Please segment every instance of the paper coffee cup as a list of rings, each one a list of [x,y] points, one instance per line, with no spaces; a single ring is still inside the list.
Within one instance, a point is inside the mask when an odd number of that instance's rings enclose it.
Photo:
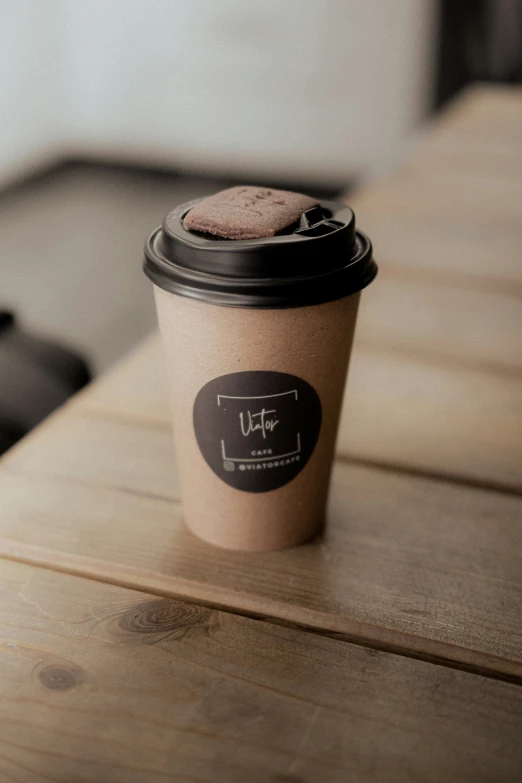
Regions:
[[[372,281],[377,272],[369,240],[355,229],[355,219],[349,207],[332,202],[321,203],[321,221],[315,208],[312,225],[307,226],[306,212],[297,230],[262,240],[220,240],[185,230],[182,219],[196,201],[173,210],[147,242],[145,270],[153,282],[172,404],[174,434],[186,524],[197,536],[216,545],[232,549],[259,550],[281,549],[308,540],[322,530],[340,410],[355,326],[360,290]]]

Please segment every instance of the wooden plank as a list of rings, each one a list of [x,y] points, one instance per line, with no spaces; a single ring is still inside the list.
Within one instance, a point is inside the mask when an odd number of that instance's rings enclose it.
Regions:
[[[364,352],[356,346],[352,360],[338,442],[338,452],[344,456],[421,471],[522,490],[522,379],[425,363],[379,352]],[[127,359],[78,398],[74,406],[116,418],[123,417],[156,426],[170,427],[170,413],[159,338],[154,335]]]
[[[179,497],[179,485],[171,443],[171,435],[164,426],[157,432],[150,428],[138,428],[130,421],[102,417],[97,419],[72,415],[66,411],[52,417],[4,456],[5,464],[10,465],[16,470],[20,465],[25,473],[37,475],[56,475],[80,481],[88,485],[99,486],[172,498]]]
[[[482,178],[511,179],[520,182],[522,175],[522,151],[519,139],[522,135],[522,125],[518,131],[518,138],[515,142],[513,133],[506,134],[500,127],[481,129],[457,130],[448,128],[442,133],[427,133],[417,144],[400,170],[411,177],[424,178],[435,176],[462,176],[467,177],[471,174]]]
[[[391,216],[383,205],[375,210],[361,210],[361,224],[372,238],[380,265],[381,275],[378,279],[379,284],[383,277],[401,276],[406,279],[425,281],[432,284],[463,289],[467,288],[512,295],[522,296],[522,225],[493,229],[488,226],[467,226],[455,221],[441,223],[428,215],[416,216],[407,213]]]
[[[522,379],[410,361],[397,356],[356,352],[350,372],[338,440],[338,453],[344,456],[485,485],[522,490]]]
[[[159,334],[155,332],[124,358],[109,372],[88,387],[74,399],[74,406],[122,417],[137,418],[145,423],[170,425],[171,418],[162,351]]]
[[[369,344],[395,350],[412,351],[445,360],[450,365],[481,364],[498,372],[519,371],[522,365],[522,253],[522,182],[518,180],[466,177],[409,177],[399,173],[360,192],[348,200],[355,210],[359,224],[371,236],[380,266],[380,277],[363,295],[358,330],[359,345]]]
[[[432,122],[395,173],[347,198],[356,210],[359,223],[371,235],[382,263],[405,266],[414,271],[418,268],[470,274],[520,283],[522,274],[521,254],[522,196],[522,89],[478,88],[467,90]]]
[[[362,783],[438,783],[442,779],[476,783],[516,783],[521,765],[522,691],[515,685],[404,658],[222,612],[4,561],[0,565],[0,594],[2,731],[0,737],[0,775],[3,782],[32,783],[51,780],[101,780],[113,783],[154,783],[165,780],[233,783],[277,781],[315,782],[326,777],[332,783],[356,780]]]
[[[157,498],[150,492],[159,452],[170,465],[173,451],[168,430],[135,425],[136,442],[140,442],[143,481],[129,456],[127,441],[114,441],[101,458],[93,450],[92,461],[100,459],[107,470],[103,487],[88,479],[81,440],[74,439],[78,459],[61,458],[53,439],[63,440],[57,423],[6,456],[0,476],[3,513],[0,522],[0,555],[171,596],[181,595],[365,640],[374,645],[434,656],[482,669],[522,677],[522,635],[519,594],[522,565],[522,502],[521,498],[340,463],[334,469],[328,516],[330,525],[325,540],[284,552],[240,553],[216,549],[195,539],[182,524],[182,509],[173,490],[177,478],[162,470],[154,478]],[[90,432],[96,431],[98,421],[90,418]]]
[[[520,225],[522,210],[522,183],[519,179],[492,178],[476,178],[471,171],[465,176],[445,177],[413,178],[399,172],[357,193],[352,200],[361,227],[366,225],[367,216],[378,212],[385,213],[390,217],[407,217],[426,219],[439,223],[442,231],[446,224],[499,230]],[[487,182],[487,187],[480,187],[476,184]]]
[[[520,149],[520,140],[522,132],[522,89],[518,86],[503,86],[478,85],[465,89],[443,108],[442,112],[429,123],[427,136],[436,139],[450,140],[465,134],[472,138],[483,140],[490,148],[495,144],[509,145],[513,149]]]
[[[401,351],[406,355],[412,352],[438,361],[444,360],[448,366],[467,366],[489,368],[496,372],[522,374],[522,307],[520,297],[456,287],[449,281],[442,285],[434,285],[432,281],[393,279],[383,267],[381,278],[367,290],[361,300],[356,337],[359,346]]]
[[[518,228],[514,217],[506,217],[506,230],[497,227],[478,255],[473,255],[474,246],[489,228],[477,218],[476,238],[468,242],[468,235],[475,231],[473,223],[461,213],[450,219],[451,208],[446,216],[431,217],[428,222],[430,196],[423,200],[424,187],[417,188],[417,196],[409,185],[400,206],[394,199],[399,197],[399,188],[391,185],[378,196],[374,188],[359,197],[354,204],[362,226],[367,229],[375,243],[376,256],[381,263],[379,279],[363,294],[357,334],[358,346],[370,345],[443,359],[451,366],[475,365],[492,368],[496,372],[520,372],[522,365],[522,267],[519,243],[522,220],[522,188],[515,209],[519,212]],[[503,236],[493,254],[493,236]],[[440,221],[440,239],[436,231]],[[417,207],[407,207],[417,200]]]

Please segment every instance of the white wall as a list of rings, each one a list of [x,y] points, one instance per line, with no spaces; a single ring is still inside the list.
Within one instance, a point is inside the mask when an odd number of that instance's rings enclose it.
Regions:
[[[10,18],[9,55],[15,55],[9,67],[10,95],[0,98],[12,113],[20,92],[28,103],[7,132],[15,160],[43,149],[49,141],[63,141],[78,152],[226,172],[260,172],[266,175],[343,181],[386,158],[423,115],[429,98],[433,72],[434,0],[262,0],[44,0],[4,2]]]
[[[4,183],[46,163],[60,156],[66,136],[66,118],[64,112],[64,93],[66,72],[63,66],[59,44],[62,16],[62,0],[0,0],[0,183]]]

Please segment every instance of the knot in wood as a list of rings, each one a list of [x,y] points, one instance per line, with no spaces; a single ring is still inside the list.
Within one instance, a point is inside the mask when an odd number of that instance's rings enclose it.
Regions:
[[[83,672],[78,668],[55,664],[43,667],[38,674],[39,681],[48,689],[58,691],[66,691],[71,689],[83,682]]]
[[[123,631],[140,634],[152,634],[162,632],[171,632],[202,624],[208,619],[209,610],[194,605],[182,603],[167,599],[162,599],[141,604],[125,612],[119,619],[119,626]]]

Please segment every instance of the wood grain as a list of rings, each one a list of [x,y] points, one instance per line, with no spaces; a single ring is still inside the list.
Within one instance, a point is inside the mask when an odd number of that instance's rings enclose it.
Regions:
[[[338,451],[341,456],[503,487],[522,491],[522,379],[495,375],[489,372],[447,367],[376,350],[372,353],[356,347],[353,355],[338,440]],[[154,335],[128,358],[79,397],[74,407],[114,418],[130,419],[148,426],[170,426],[170,414],[159,339]]]
[[[522,226],[510,226],[501,230],[480,226],[465,226],[456,221],[440,223],[426,215],[421,217],[405,214],[390,216],[383,205],[382,209],[357,211],[361,216],[361,224],[372,238],[380,265],[381,277],[414,280],[434,285],[517,296],[522,293]]]
[[[442,778],[472,783],[518,783],[522,753],[519,740],[522,727],[522,691],[517,686],[492,680],[205,608],[4,561],[0,563],[1,696],[0,777],[6,783],[87,780],[128,783],[154,783],[165,780],[233,783],[277,781],[313,783],[326,777],[332,783],[356,780],[360,783],[438,783]]]
[[[359,224],[371,235],[383,270],[391,265],[393,271],[420,280],[430,270],[434,281],[443,281],[461,288],[488,281],[496,288],[508,292],[510,283],[520,295],[522,230],[522,89],[472,88],[440,114],[409,152],[399,169],[387,177],[347,197],[356,210]]]
[[[356,344],[363,349],[368,347],[398,351],[406,355],[411,351],[427,360],[444,361],[446,366],[480,368],[488,369],[498,374],[512,374],[522,377],[522,300],[515,296],[455,287],[450,284],[434,285],[432,281],[393,279],[383,270],[381,278],[362,295],[356,335]]]
[[[115,417],[137,419],[148,425],[171,426],[171,415],[163,357],[159,334],[156,332],[148,337],[127,356],[117,363],[113,369],[97,381],[91,384],[74,399],[74,407],[91,410]]]
[[[406,215],[439,222],[442,232],[447,223],[468,228],[473,227],[499,229],[516,225],[521,215],[522,182],[518,179],[478,176],[471,171],[466,175],[447,177],[407,177],[399,171],[388,178],[375,183],[358,193],[353,202],[362,226],[367,215],[386,210],[389,217]]]
[[[90,433],[85,452],[82,439],[75,438],[74,460],[63,448],[63,439],[80,426],[70,411],[6,456],[0,478],[3,513],[0,522],[0,555],[173,596],[180,595],[352,636],[378,646],[436,656],[491,671],[522,677],[522,647],[519,594],[522,571],[522,498],[339,463],[334,470],[329,509],[329,528],[326,540],[283,552],[256,554],[226,552],[203,544],[185,531],[173,473],[157,467],[160,454],[166,466],[172,464],[173,450],[168,429],[112,422],[113,442],[104,441],[107,422],[91,416],[81,422]],[[129,436],[117,438],[118,427],[135,430],[141,472],[135,468],[136,455],[128,453]],[[90,463],[103,466],[103,483]]]
[[[3,464],[22,469],[26,474],[43,475],[57,475],[78,480],[88,485],[115,488],[120,490],[175,498],[179,497],[179,484],[171,442],[171,435],[167,428],[162,426],[159,433],[149,427],[136,427],[133,422],[110,417],[75,416],[70,407],[51,417],[5,455]]]
[[[516,130],[517,139],[512,131],[507,138],[495,128],[483,129],[457,130],[449,128],[443,133],[427,134],[416,147],[411,156],[402,166],[402,172],[414,177],[421,178],[427,183],[432,176],[438,177],[447,175],[451,177],[458,175],[469,177],[471,172],[473,176],[509,179],[519,182],[522,176],[522,151],[519,141],[522,131],[522,126]],[[520,108],[520,98],[518,112],[522,116]]]

